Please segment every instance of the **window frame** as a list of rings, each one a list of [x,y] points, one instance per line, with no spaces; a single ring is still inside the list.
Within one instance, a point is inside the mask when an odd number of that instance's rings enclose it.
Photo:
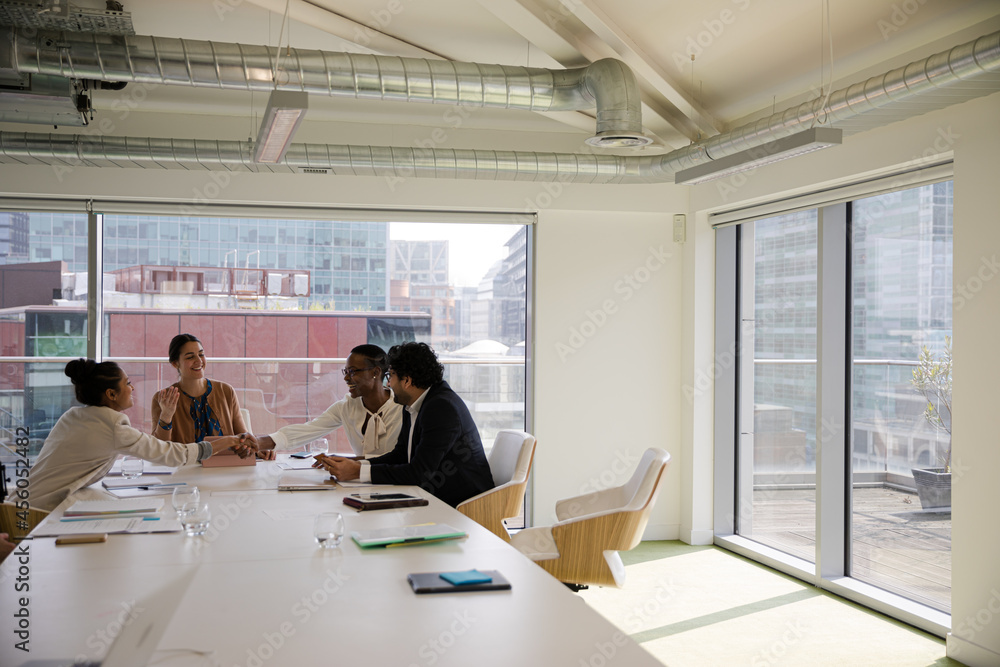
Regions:
[[[786,199],[709,215],[716,232],[715,360],[715,544],[831,592],[871,608],[943,638],[951,631],[951,615],[850,577],[851,514],[850,439],[852,380],[851,215],[851,202],[868,196],[900,191],[953,179],[953,165],[948,162]],[[739,535],[740,522],[750,520],[740,514],[740,495],[752,481],[740,478],[740,471],[752,470],[752,448],[738,445],[752,434],[753,404],[741,399],[748,384],[752,389],[753,323],[741,310],[741,303],[753,303],[753,284],[744,275],[746,265],[753,266],[754,244],[744,242],[754,220],[809,208],[819,209],[819,236],[817,315],[817,442],[828,446],[818,448],[816,479],[816,560],[815,564]],[[823,321],[837,323],[824,331]],[[750,432],[740,426],[750,423]]]

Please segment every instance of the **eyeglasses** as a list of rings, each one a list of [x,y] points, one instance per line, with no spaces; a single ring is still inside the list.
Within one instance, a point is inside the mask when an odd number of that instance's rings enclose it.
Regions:
[[[374,366],[364,368],[356,369],[350,369],[346,368],[342,369],[342,375],[347,378],[353,379],[356,373],[375,368]]]

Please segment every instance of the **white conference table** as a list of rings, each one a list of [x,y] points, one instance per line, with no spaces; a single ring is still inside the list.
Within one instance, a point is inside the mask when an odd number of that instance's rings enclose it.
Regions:
[[[360,490],[278,492],[275,485],[282,472],[275,462],[260,462],[254,467],[180,469],[170,480],[198,484],[212,511],[213,528],[206,537],[186,537],[181,533],[111,535],[106,543],[55,547],[53,538],[29,539],[28,593],[14,589],[26,574],[14,556],[0,566],[0,666],[15,667],[30,659],[102,658],[119,625],[140,599],[196,566],[197,573],[149,664],[159,665],[213,665],[250,667],[349,664],[420,666],[540,665],[658,667],[660,663],[551,576],[493,534],[417,487],[393,487],[428,498],[429,506],[360,513],[342,504],[343,495]],[[407,573],[473,569],[497,569],[512,583],[512,590],[417,596],[409,589]],[[351,531],[430,522],[444,523],[469,533],[466,539],[401,548],[362,550],[349,538]],[[332,510],[343,513],[348,536],[337,549],[319,549],[311,535],[314,514]],[[18,597],[29,597],[31,654],[15,649]],[[173,514],[167,495],[164,516]],[[208,657],[190,651],[212,651]]]

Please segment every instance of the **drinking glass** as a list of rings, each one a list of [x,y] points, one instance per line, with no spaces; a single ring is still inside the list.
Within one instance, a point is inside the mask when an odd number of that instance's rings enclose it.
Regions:
[[[192,512],[197,509],[200,503],[200,493],[197,486],[185,486],[179,486],[173,490],[171,502],[179,518],[182,519],[187,514]]]
[[[131,456],[126,456],[122,459],[121,466],[121,472],[123,477],[127,479],[135,479],[143,474],[143,459]]]
[[[338,546],[343,539],[345,530],[343,516],[337,512],[325,512],[316,516],[314,523],[314,537],[321,548],[334,548]]]
[[[207,504],[198,504],[193,511],[187,513],[181,518],[181,522],[185,535],[193,537],[204,535],[210,526],[211,514]]]
[[[325,454],[328,452],[329,444],[327,438],[320,438],[308,443],[308,449],[309,453],[314,456],[318,454]]]

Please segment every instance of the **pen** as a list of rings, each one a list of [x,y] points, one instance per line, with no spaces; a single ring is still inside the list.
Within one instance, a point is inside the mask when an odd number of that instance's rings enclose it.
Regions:
[[[61,522],[73,522],[84,521],[107,520],[127,519],[140,518],[134,514],[106,514],[102,515],[98,515],[82,517],[62,518],[58,520]],[[145,520],[158,520],[160,517],[141,517]]]

